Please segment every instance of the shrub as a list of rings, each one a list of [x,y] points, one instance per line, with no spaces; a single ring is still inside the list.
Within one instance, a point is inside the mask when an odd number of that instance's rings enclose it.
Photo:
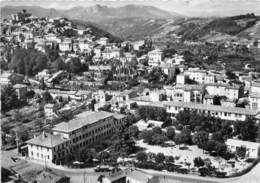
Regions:
[[[166,133],[166,135],[169,139],[174,140],[175,134],[175,129],[171,127],[168,127]]]
[[[215,173],[217,178],[218,177],[222,178],[226,177],[227,172],[221,172],[217,171]]]
[[[201,176],[206,176],[210,175],[210,170],[209,172],[208,168],[204,167],[200,168],[199,167],[199,172]]]
[[[200,157],[196,157],[196,159],[195,157],[193,161],[194,163],[195,168],[196,167],[200,167],[205,165],[205,164],[202,158]]]
[[[147,161],[148,158],[146,153],[144,152],[139,152],[136,157],[138,161],[144,162]]]
[[[158,163],[163,163],[163,162],[165,159],[165,157],[163,153],[158,153],[155,158],[155,161]]]
[[[242,147],[238,147],[237,146],[236,151],[237,156],[243,159],[245,158],[246,152],[246,147],[240,146]]]

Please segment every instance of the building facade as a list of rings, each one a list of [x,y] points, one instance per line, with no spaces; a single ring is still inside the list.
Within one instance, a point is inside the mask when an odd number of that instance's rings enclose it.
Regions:
[[[87,111],[75,116],[77,117],[67,122],[62,122],[56,125],[52,130],[53,134],[49,134],[43,133],[43,134],[32,139],[27,141],[29,153],[29,157],[38,160],[51,162],[58,163],[64,163],[66,160],[66,154],[72,154],[81,150],[94,143],[106,138],[110,136],[118,129],[122,128],[126,121],[126,116],[121,114],[111,113],[103,111],[95,112]]]

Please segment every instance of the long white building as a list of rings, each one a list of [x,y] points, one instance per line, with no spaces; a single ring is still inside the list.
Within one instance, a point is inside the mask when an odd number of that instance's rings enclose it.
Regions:
[[[29,157],[34,159],[57,163],[61,163],[65,161],[66,154],[72,154],[87,147],[87,146],[106,138],[110,136],[114,133],[116,129],[120,129],[125,123],[126,117],[125,115],[115,113],[111,113],[103,111],[95,112],[91,111],[87,111],[76,115],[75,118],[67,122],[62,122],[56,125],[52,130],[54,134],[43,134],[28,141],[27,140],[28,148],[28,153]]]
[[[224,120],[230,120],[234,121],[238,120],[239,121],[243,121],[248,117],[254,117],[258,119],[259,119],[260,115],[260,111],[253,110],[244,108],[234,107],[229,107],[214,105],[202,104],[198,104],[187,102],[189,103],[181,102],[165,102],[164,105],[166,107],[166,111],[174,116],[175,115],[182,111],[186,110],[195,111],[199,113],[212,116],[217,117]]]

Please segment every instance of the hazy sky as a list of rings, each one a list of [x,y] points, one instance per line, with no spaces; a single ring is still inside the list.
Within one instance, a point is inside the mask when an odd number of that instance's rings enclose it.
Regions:
[[[1,0],[1,6],[10,5],[26,5],[39,6],[47,8],[68,9],[77,6],[92,6],[98,4],[116,7],[125,5],[130,4],[149,5],[157,7],[166,10],[179,13],[184,15],[193,16],[224,16],[249,13],[254,13],[260,16],[260,0],[12,0],[4,1],[6,0]]]

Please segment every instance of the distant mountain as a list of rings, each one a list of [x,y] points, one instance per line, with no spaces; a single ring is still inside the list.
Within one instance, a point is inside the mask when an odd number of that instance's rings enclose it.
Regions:
[[[26,11],[28,12],[35,16],[40,17],[64,17],[66,16],[62,11],[54,9],[48,9],[37,6],[3,6],[5,7],[1,7],[1,19],[8,18],[10,18],[11,14],[13,14],[22,11],[24,9],[28,10]]]
[[[181,15],[172,12],[168,12],[152,6],[129,5],[121,7],[112,7],[97,5],[89,7],[75,7],[68,10],[47,9],[45,8],[34,6],[5,6],[1,8],[1,17],[6,18],[12,14],[22,10],[23,9],[27,9],[31,13],[36,16],[41,17],[45,16],[54,17],[61,17],[59,16],[66,17],[72,19],[81,19],[79,20],[98,22],[103,20],[123,18],[151,18],[156,19],[181,17]]]

